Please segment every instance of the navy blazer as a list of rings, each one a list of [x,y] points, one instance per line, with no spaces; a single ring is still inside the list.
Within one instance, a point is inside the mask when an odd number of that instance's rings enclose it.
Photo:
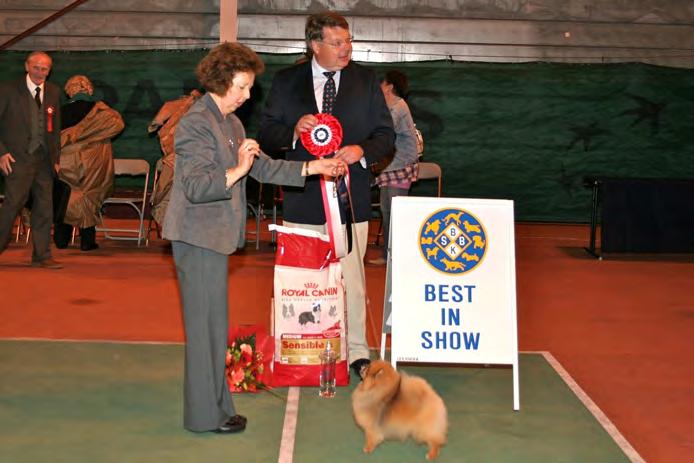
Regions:
[[[343,146],[356,144],[362,147],[367,164],[371,166],[392,153],[395,136],[391,116],[386,104],[375,72],[351,61],[341,72],[337,97],[332,114],[339,120],[343,128]],[[313,158],[298,139],[293,150],[292,145],[294,126],[303,115],[318,113],[313,87],[311,60],[280,71],[275,76],[261,121],[257,139],[264,151],[274,155],[283,154],[290,160],[309,160]],[[303,188],[284,188],[283,217],[290,222],[320,225],[326,222],[320,186],[319,177],[308,178]],[[351,194],[355,222],[368,221],[371,216],[370,183],[370,172],[358,163],[350,164]]]
[[[0,84],[0,155],[10,152],[15,160],[27,154],[30,138],[30,110],[35,110],[35,103],[28,97],[32,96],[26,84],[26,75],[20,79]],[[43,98],[42,111],[53,108],[52,123],[52,130],[48,133],[48,122],[44,134],[46,147],[52,164],[57,164],[60,152],[60,132],[61,128],[60,113],[60,89],[55,85],[47,81],[43,84],[45,93]],[[50,117],[46,113],[46,118]]]

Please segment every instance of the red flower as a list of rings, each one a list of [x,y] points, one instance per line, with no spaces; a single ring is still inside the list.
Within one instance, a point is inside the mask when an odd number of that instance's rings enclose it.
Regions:
[[[244,343],[240,345],[240,363],[245,366],[250,366],[253,358],[253,348],[249,345]]]
[[[262,352],[256,351],[255,344],[256,338],[254,333],[245,337],[240,337],[233,340],[227,350],[226,359],[226,369],[225,373],[230,391],[235,392],[256,392],[260,389],[266,388],[261,379],[264,371]]]
[[[231,375],[230,378],[233,384],[237,384],[235,385],[241,384],[245,377],[245,373],[244,372],[241,368],[237,366],[234,370],[231,371]]]

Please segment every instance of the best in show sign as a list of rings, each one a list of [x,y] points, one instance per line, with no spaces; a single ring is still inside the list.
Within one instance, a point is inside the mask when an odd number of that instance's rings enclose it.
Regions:
[[[391,319],[392,342],[391,360],[394,366],[399,362],[416,362],[513,365],[514,409],[518,410],[518,363],[513,212],[513,201],[504,200],[441,198],[395,197],[392,204],[391,231],[392,264],[389,269],[391,276],[392,314],[384,314],[384,320]]]

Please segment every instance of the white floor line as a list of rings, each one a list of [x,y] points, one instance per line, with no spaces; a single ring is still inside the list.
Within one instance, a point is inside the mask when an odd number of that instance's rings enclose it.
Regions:
[[[645,461],[598,406],[592,400],[563,367],[560,363],[550,352],[543,351],[533,352],[541,354],[585,406],[593,415],[605,430],[633,463],[645,463]]]
[[[282,435],[280,448],[279,452],[278,463],[292,463],[298,414],[300,391],[300,387],[290,387],[288,391]]]

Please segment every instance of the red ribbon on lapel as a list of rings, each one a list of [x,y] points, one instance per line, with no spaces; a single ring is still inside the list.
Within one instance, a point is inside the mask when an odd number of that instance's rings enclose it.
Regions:
[[[53,119],[54,109],[52,106],[48,106],[46,110],[47,120],[46,119],[47,128],[47,132],[50,133],[53,131]]]

